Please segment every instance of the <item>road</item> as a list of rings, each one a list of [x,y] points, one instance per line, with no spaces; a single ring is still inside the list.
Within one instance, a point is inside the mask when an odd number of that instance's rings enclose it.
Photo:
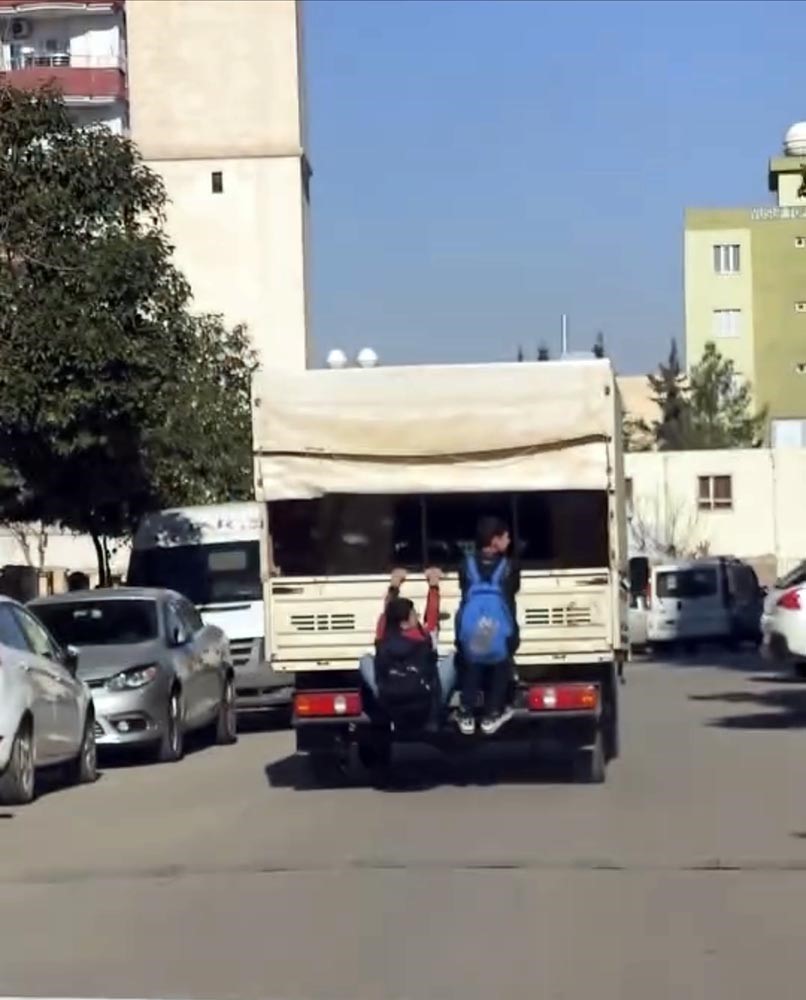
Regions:
[[[200,749],[178,765],[110,767],[95,787],[51,791],[33,805],[0,818],[0,995],[279,998],[287,1000],[485,997],[620,1000],[801,998],[805,965],[801,932],[806,896],[806,687],[776,679],[746,662],[732,665],[633,664],[624,694],[624,752],[604,787],[574,786],[554,764],[536,770],[504,752],[447,764],[429,756],[406,760],[392,789],[297,790],[290,733],[247,732],[236,747]]]

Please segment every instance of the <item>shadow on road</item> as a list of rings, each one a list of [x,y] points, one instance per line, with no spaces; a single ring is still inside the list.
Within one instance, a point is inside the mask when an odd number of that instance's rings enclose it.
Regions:
[[[709,720],[709,725],[732,730],[786,730],[806,727],[806,687],[788,684],[784,687],[762,691],[741,691],[689,696],[691,701],[717,703],[746,707],[748,711],[725,715]],[[770,678],[763,678],[768,683]]]
[[[702,645],[693,654],[681,650],[677,655],[664,653],[663,656],[651,657],[647,661],[662,668],[678,669],[695,668],[714,668],[739,672],[763,672],[770,669],[757,650],[750,647],[736,651],[730,651],[721,646]]]
[[[316,774],[305,756],[292,754],[269,764],[264,770],[270,787],[291,789],[298,791],[319,791],[332,787],[355,788],[371,788],[389,793],[409,793],[422,792],[445,786],[462,787],[563,784],[573,783],[577,778],[576,760],[567,753],[548,751],[537,756],[528,746],[518,752],[518,744],[509,744],[505,747],[486,747],[482,750],[471,749],[459,756],[444,756],[426,748],[408,747],[396,748],[395,758],[389,769],[377,774],[368,772],[352,759],[345,768],[331,771],[326,777]]]

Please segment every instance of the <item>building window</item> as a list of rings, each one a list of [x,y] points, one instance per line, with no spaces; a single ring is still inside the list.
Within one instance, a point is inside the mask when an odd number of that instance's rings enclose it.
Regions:
[[[737,309],[720,309],[713,311],[713,328],[712,333],[715,338],[735,338],[740,336],[741,332],[741,310]]]
[[[702,510],[732,509],[733,505],[732,486],[732,476],[699,476],[698,481],[698,507]]]
[[[806,237],[800,236],[794,238],[794,244],[797,249],[802,249],[806,248]]]
[[[772,419],[771,424],[771,444],[773,448],[801,448],[806,447],[806,419],[792,418],[794,419]]]
[[[223,175],[221,171],[214,171],[211,175],[211,181],[212,191],[215,195],[223,192]]]
[[[735,274],[740,272],[740,246],[736,244],[720,244],[713,246],[713,256],[715,273],[720,274]]]
[[[633,483],[633,479],[627,476],[624,481],[625,489],[625,500],[628,511],[632,510],[633,506],[633,498],[634,492]]]

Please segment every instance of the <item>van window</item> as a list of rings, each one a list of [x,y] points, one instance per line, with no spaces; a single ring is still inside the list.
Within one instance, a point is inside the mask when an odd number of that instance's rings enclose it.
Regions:
[[[256,540],[213,544],[186,545],[133,550],[127,582],[132,586],[170,588],[181,594],[197,606],[240,601],[262,601],[259,544]]]
[[[715,596],[718,592],[718,578],[716,568],[703,568],[658,572],[657,577],[657,594],[658,598],[691,599]]]

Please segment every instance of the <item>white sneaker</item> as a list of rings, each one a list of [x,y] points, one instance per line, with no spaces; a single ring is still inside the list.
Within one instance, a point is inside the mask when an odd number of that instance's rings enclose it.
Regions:
[[[481,723],[481,729],[484,734],[488,736],[494,735],[507,722],[513,717],[514,711],[511,706],[507,706],[501,713],[495,716],[489,716],[484,718]]]
[[[457,724],[459,731],[462,735],[470,736],[474,735],[476,728],[476,722],[475,717],[467,713],[459,713],[456,718]]]

